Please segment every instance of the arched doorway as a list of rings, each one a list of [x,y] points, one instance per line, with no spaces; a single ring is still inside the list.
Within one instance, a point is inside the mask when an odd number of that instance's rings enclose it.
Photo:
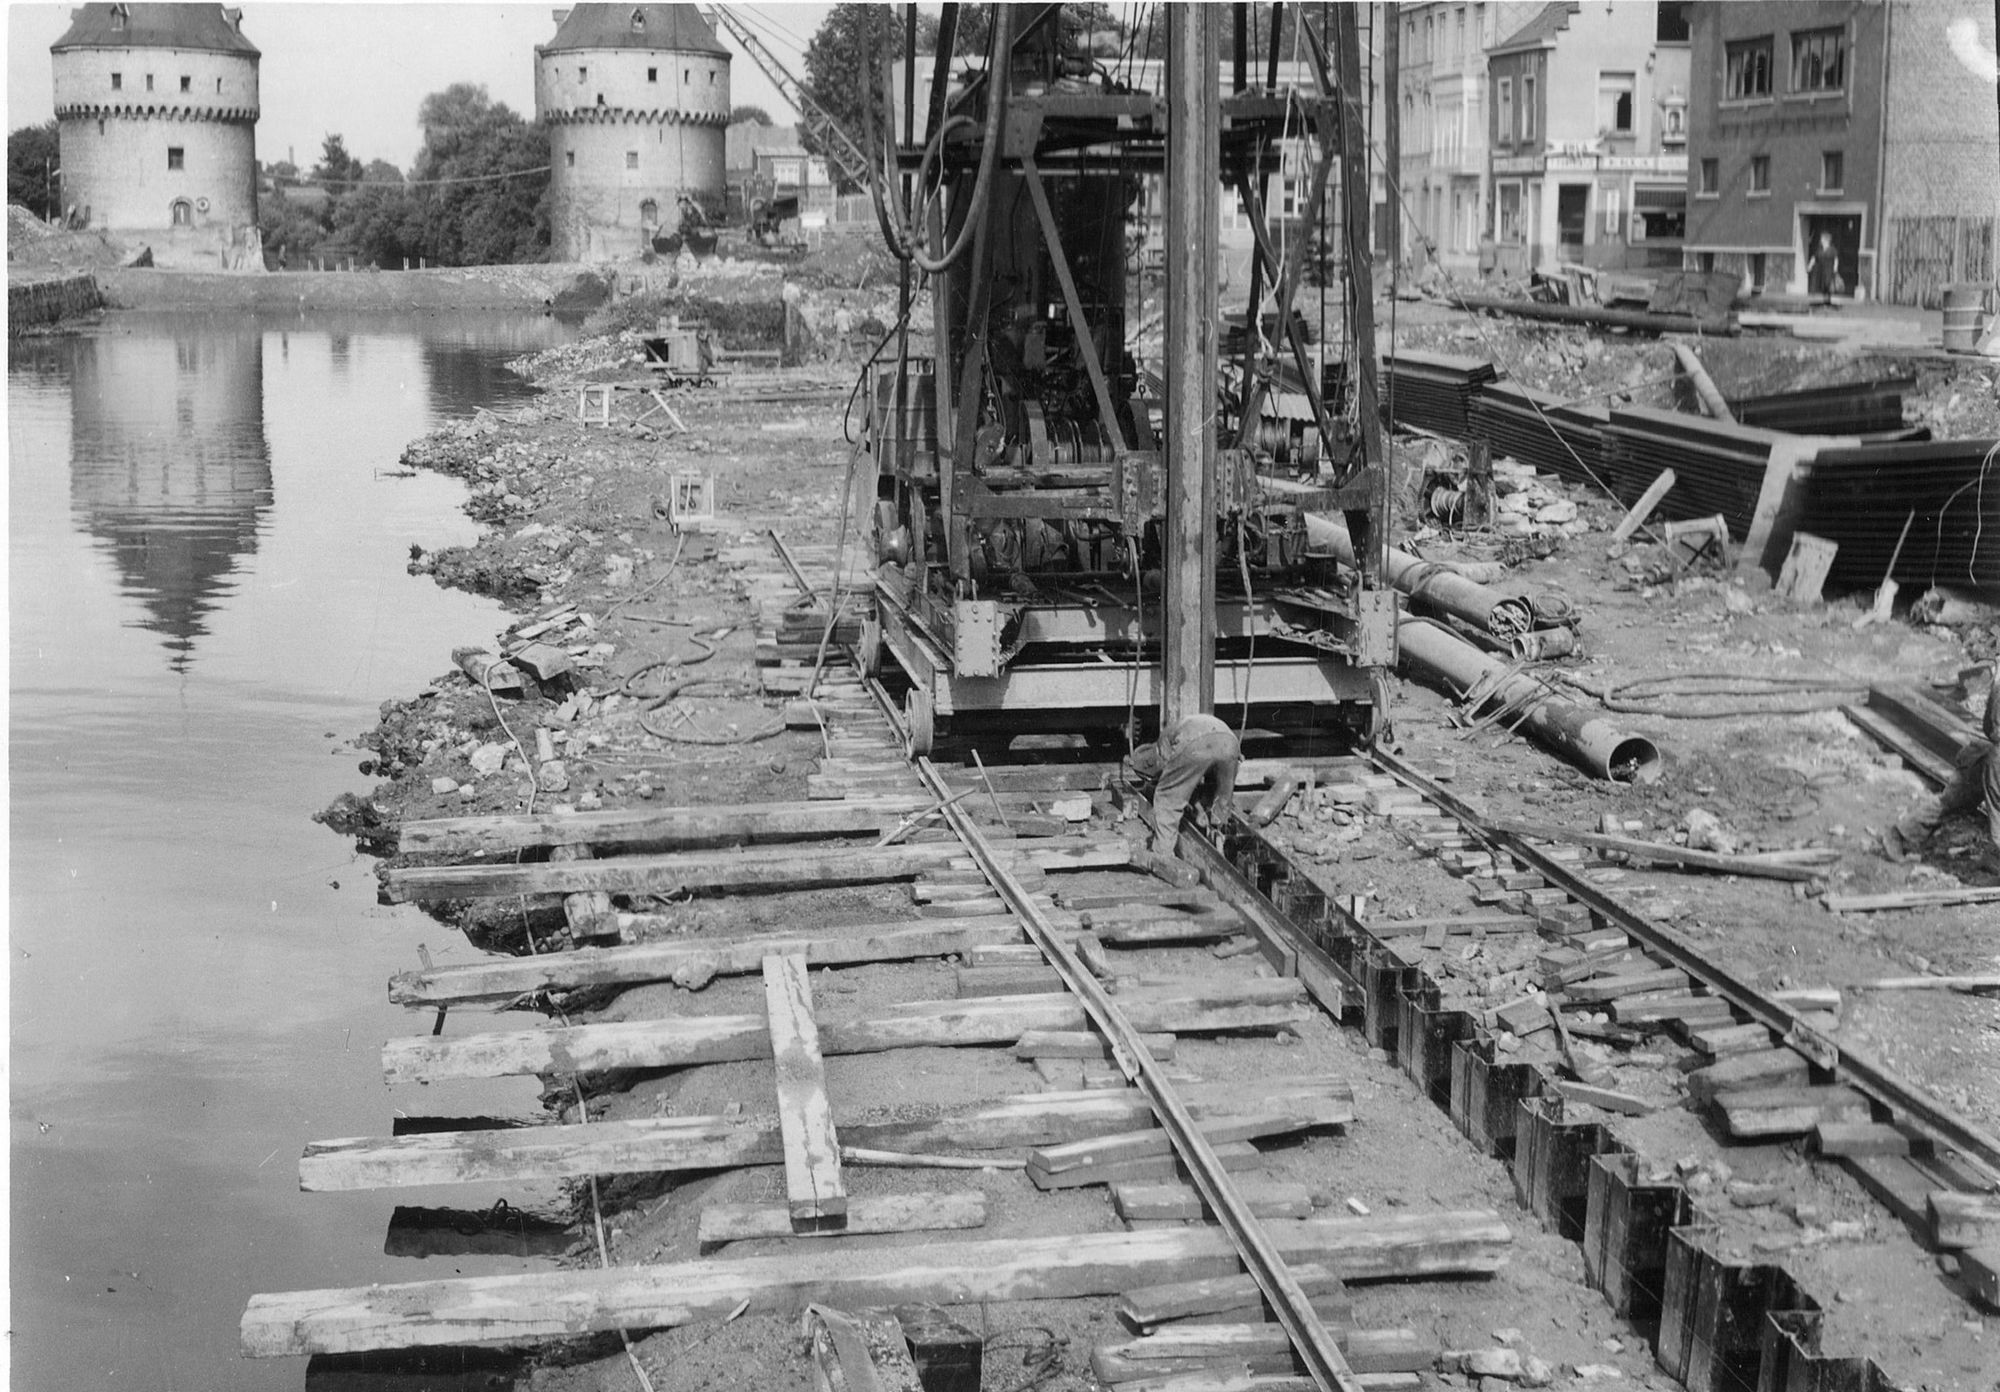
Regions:
[[[639,214],[642,227],[650,228],[659,226],[659,210],[657,201],[648,197],[639,204]]]
[[[172,202],[170,213],[172,227],[186,227],[192,225],[193,215],[193,206],[187,199],[177,199]]]

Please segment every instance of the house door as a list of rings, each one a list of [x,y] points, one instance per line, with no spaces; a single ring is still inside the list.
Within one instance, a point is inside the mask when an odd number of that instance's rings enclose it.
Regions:
[[[1822,233],[1830,235],[1836,254],[1840,288],[1835,293],[1853,296],[1859,283],[1859,261],[1861,218],[1856,215],[1801,214],[1802,245],[1806,264],[1809,268]]]
[[[1561,184],[1558,189],[1558,233],[1563,256],[1580,259],[1581,250],[1585,242],[1590,185],[1585,184]]]

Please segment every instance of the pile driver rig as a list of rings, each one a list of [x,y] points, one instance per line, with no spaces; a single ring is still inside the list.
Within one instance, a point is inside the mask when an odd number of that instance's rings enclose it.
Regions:
[[[1395,605],[1383,579],[1389,500],[1376,391],[1359,6],[1320,6],[1328,34],[1297,18],[1290,34],[1310,83],[1279,86],[1278,19],[1253,70],[1239,4],[1233,93],[1223,97],[1219,5],[1165,6],[1166,61],[1110,68],[1064,46],[1058,6],[993,5],[984,62],[950,74],[958,6],[945,6],[921,139],[913,58],[905,60],[900,140],[870,178],[885,239],[904,264],[904,325],[918,271],[931,277],[935,357],[911,357],[905,337],[866,382],[877,620],[867,627],[863,656],[902,692],[914,746],[1063,731],[1119,746],[1197,709],[1290,736],[1366,737],[1381,719],[1395,642]],[[1217,299],[1218,193],[1226,186],[1241,198],[1255,240],[1238,350],[1227,345]],[[1292,308],[1308,268],[1336,267],[1341,328],[1331,349]],[[1288,222],[1267,224],[1264,194],[1289,149],[1308,192]],[[1307,513],[1339,517],[1354,544],[1340,559],[1307,546]],[[1164,330],[1149,356],[1139,310],[1150,280],[1164,282]],[[1164,229],[1165,260],[1149,254],[1153,226]],[[1328,188],[1338,188],[1340,216],[1327,217]]]

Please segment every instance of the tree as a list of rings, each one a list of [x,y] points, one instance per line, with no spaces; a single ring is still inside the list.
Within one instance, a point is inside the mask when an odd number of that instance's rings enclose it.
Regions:
[[[42,125],[22,127],[10,133],[8,141],[8,203],[21,205],[45,220],[55,218],[61,212],[59,139],[57,122],[52,119]]]
[[[751,121],[760,126],[772,126],[774,123],[770,115],[760,106],[745,104],[736,106],[730,111],[729,124],[733,125],[745,121]]]
[[[400,169],[385,160],[377,158],[368,162],[362,176],[362,182],[369,184],[401,184],[405,182],[405,177]]]
[[[546,128],[526,122],[503,103],[493,102],[484,86],[460,82],[424,98],[418,114],[426,139],[412,172],[412,195],[418,210],[415,253],[441,265],[505,264],[544,259],[550,242],[547,194],[549,185],[550,143]]]
[[[312,169],[312,178],[336,196],[363,179],[364,167],[360,160],[347,153],[342,135],[335,133],[324,137],[321,161]]]
[[[904,28],[901,16],[891,5],[848,3],[835,5],[806,47],[804,85],[810,94],[869,156],[879,160],[890,128],[889,114],[882,100],[880,76],[882,59],[902,57]],[[802,140],[808,151],[825,156],[830,153],[827,146],[808,125],[801,128]],[[875,136],[874,149],[867,147],[865,110],[872,110]]]
[[[1063,4],[1058,21],[1063,53],[1089,52],[1102,56],[1118,52],[1124,41],[1126,28],[1108,4],[1095,0],[1088,4]],[[953,53],[969,57],[984,57],[991,29],[990,5],[960,5]],[[935,54],[940,30],[940,17],[927,11],[919,12],[917,45],[918,53]]]

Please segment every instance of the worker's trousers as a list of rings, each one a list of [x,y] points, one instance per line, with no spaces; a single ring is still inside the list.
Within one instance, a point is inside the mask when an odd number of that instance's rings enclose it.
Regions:
[[[1981,741],[1974,741],[1962,752],[1953,776],[1936,797],[1908,815],[1898,826],[1898,832],[1913,845],[1929,837],[1947,817],[1955,813],[1972,811],[1984,804],[1989,834],[1996,848],[2000,848],[2000,747]]]
[[[1156,827],[1154,850],[1169,855],[1177,839],[1181,820],[1191,800],[1199,796],[1198,806],[1212,814],[1225,809],[1234,792],[1240,752],[1235,736],[1225,730],[1199,735],[1177,744],[1166,758],[1153,799]]]

